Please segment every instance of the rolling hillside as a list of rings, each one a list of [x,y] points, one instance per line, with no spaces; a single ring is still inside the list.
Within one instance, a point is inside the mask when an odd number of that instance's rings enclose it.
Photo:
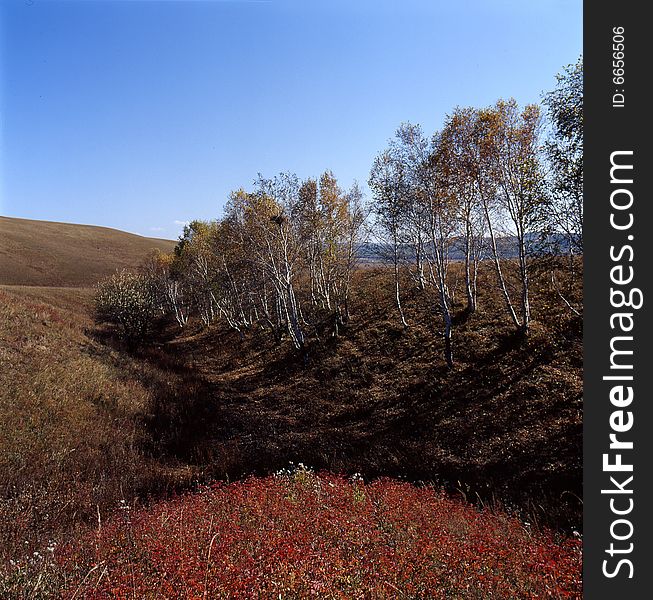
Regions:
[[[28,285],[69,287],[93,285],[100,279],[112,273],[117,269],[137,267],[151,249],[158,248],[164,251],[172,251],[175,241],[144,237],[104,227],[12,218],[0,216],[0,285]]]
[[[404,309],[410,327],[401,327],[394,303],[392,269],[369,264],[356,272],[351,299],[352,318],[337,336],[323,334],[312,343],[308,360],[258,326],[241,336],[221,322],[204,329],[194,320],[182,332],[174,321],[161,319],[150,345],[129,351],[108,324],[93,322],[91,284],[120,267],[135,267],[153,246],[169,251],[174,242],[147,238],[105,228],[0,218],[0,453],[0,598],[144,596],[151,589],[156,597],[233,595],[258,598],[264,591],[304,597],[312,590],[325,598],[330,589],[350,598],[372,589],[379,598],[397,597],[397,590],[413,590],[404,597],[580,597],[580,527],[582,523],[582,319],[567,309],[551,286],[548,271],[533,269],[531,284],[534,321],[528,338],[517,336],[505,314],[491,264],[481,263],[478,311],[465,316],[457,276],[456,367],[449,370],[442,359],[442,338],[434,336],[433,295],[404,280]],[[574,280],[573,298],[582,298],[582,270]]]

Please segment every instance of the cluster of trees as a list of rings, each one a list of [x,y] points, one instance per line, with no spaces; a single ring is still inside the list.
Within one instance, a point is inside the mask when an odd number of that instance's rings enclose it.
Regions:
[[[499,286],[509,315],[516,327],[526,333],[530,319],[527,251],[528,233],[535,230],[546,198],[544,173],[538,157],[541,120],[539,108],[531,104],[521,111],[512,99],[486,109],[456,109],[447,119],[442,129],[428,140],[418,125],[402,124],[390,146],[375,159],[369,182],[374,195],[373,205],[386,239],[391,246],[394,261],[396,302],[401,318],[405,324],[400,297],[398,265],[401,253],[408,251],[414,255],[414,274],[420,286],[430,285],[435,289],[443,322],[446,362],[452,365],[452,305],[449,287],[449,266],[452,247],[457,244],[463,247],[467,312],[475,312],[478,264],[488,240]],[[504,272],[512,263],[503,261],[497,245],[498,227],[505,223],[510,225],[516,242],[518,258],[515,266],[520,285],[517,299],[510,293]]]
[[[305,350],[307,337],[327,325],[335,334],[348,319],[351,283],[366,215],[358,185],[342,191],[333,173],[326,171],[320,178],[301,181],[296,175],[285,173],[271,179],[258,178],[254,191],[239,190],[231,194],[223,218],[211,222],[195,221],[186,226],[173,254],[154,253],[146,262],[137,279],[155,309],[147,314],[171,314],[182,328],[194,313],[207,326],[219,317],[241,334],[254,325],[268,329],[279,342],[286,336],[298,350]],[[100,306],[104,306],[107,289],[115,290],[126,274],[118,274],[100,286]],[[126,331],[124,321],[114,318],[110,320],[117,323]],[[109,313],[103,308],[100,314],[105,316]]]
[[[329,170],[318,179],[301,180],[288,172],[271,179],[258,178],[252,191],[239,190],[232,193],[222,218],[211,222],[194,221],[185,228],[173,255],[153,254],[139,275],[118,274],[100,286],[97,311],[108,320],[118,323],[127,336],[142,336],[149,328],[142,323],[162,314],[172,314],[182,328],[194,313],[207,326],[219,317],[241,334],[255,324],[268,329],[279,342],[286,336],[297,349],[305,350],[308,337],[328,323],[333,334],[348,320],[352,276],[369,223],[373,229],[376,249],[393,263],[395,301],[401,322],[408,327],[401,301],[402,271],[407,270],[418,287],[433,290],[441,320],[446,362],[453,366],[453,303],[450,265],[453,251],[462,256],[467,314],[476,311],[479,261],[490,260],[508,316],[518,331],[527,334],[531,317],[529,298],[530,259],[534,245],[565,239],[565,252],[582,254],[582,59],[559,75],[556,89],[544,97],[549,130],[545,139],[543,110],[535,104],[520,108],[514,100],[502,100],[487,108],[455,108],[437,133],[427,137],[418,124],[402,123],[387,148],[375,158],[368,181],[373,197],[366,207],[358,185],[343,191]],[[508,238],[516,256],[507,261],[501,250]],[[126,319],[124,311],[137,311],[140,318]]]
[[[530,256],[543,251],[582,253],[583,184],[582,161],[582,59],[559,75],[557,88],[545,97],[550,129],[544,140],[545,123],[540,106],[533,104],[520,109],[514,100],[501,100],[487,108],[457,108],[447,117],[441,130],[428,138],[419,126],[407,123],[401,125],[387,148],[376,157],[369,180],[379,237],[394,265],[396,306],[402,323],[407,326],[401,302],[400,266],[408,264],[409,272],[421,289],[433,287],[441,316],[446,362],[453,365],[452,322],[453,307],[449,268],[453,249],[464,256],[464,281],[467,314],[474,313],[477,305],[477,280],[479,261],[486,258],[492,262],[507,314],[518,331],[527,334],[531,318],[529,295]],[[517,258],[504,260],[506,239]]]

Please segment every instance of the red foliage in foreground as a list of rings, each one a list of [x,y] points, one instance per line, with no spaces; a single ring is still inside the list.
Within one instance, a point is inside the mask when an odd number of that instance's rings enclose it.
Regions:
[[[199,493],[159,503],[144,511],[121,510],[121,516],[82,540],[60,548],[54,557],[65,574],[65,597],[104,598],[261,598],[317,597],[322,598],[581,598],[581,552],[579,540],[556,541],[551,533],[530,532],[515,518],[476,509],[432,489],[389,480],[367,483],[299,470],[294,473],[212,486]]]

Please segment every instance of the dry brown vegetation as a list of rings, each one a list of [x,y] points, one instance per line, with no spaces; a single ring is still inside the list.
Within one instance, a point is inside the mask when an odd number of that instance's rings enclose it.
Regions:
[[[91,297],[90,290],[76,289],[34,288],[4,286],[0,293],[0,521],[0,557],[4,560],[21,557],[57,538],[58,534],[116,507],[123,498],[133,501],[136,497],[162,490],[191,475],[186,470],[155,462],[143,453],[145,434],[141,424],[155,394],[174,396],[174,380],[154,367],[97,342],[89,333],[92,322],[88,313]]]
[[[0,216],[0,283],[13,285],[62,286],[92,286],[100,279],[109,275],[119,269],[135,269],[153,247],[169,253],[174,247],[175,241],[144,237],[103,227],[12,218]]]
[[[322,339],[313,343],[308,364],[288,346],[279,348],[268,334],[252,332],[242,341],[237,333],[220,327],[172,339],[154,353],[179,362],[197,380],[199,396],[188,396],[185,406],[158,405],[150,425],[163,450],[200,467],[207,477],[239,477],[247,473],[267,473],[295,461],[337,472],[362,474],[367,477],[387,475],[440,482],[472,499],[499,500],[520,508],[524,514],[562,527],[581,527],[582,319],[570,312],[551,288],[546,270],[533,276],[533,313],[538,316],[528,337],[518,336],[505,314],[489,265],[484,265],[478,312],[467,318],[463,313],[464,296],[458,303],[456,330],[456,367],[448,369],[443,358],[443,340],[437,333],[436,300],[425,291],[410,290],[404,307],[409,327],[402,327],[392,300],[392,276],[387,268],[369,268],[357,272],[351,320],[338,338],[326,323]]]
[[[369,267],[356,272],[350,323],[334,338],[329,322],[310,344],[308,365],[287,341],[279,347],[268,332],[253,329],[243,337],[218,322],[207,330],[192,322],[181,335],[175,323],[163,324],[156,341],[136,354],[127,352],[110,329],[92,324],[90,289],[5,286],[0,291],[0,466],[2,560],[21,557],[69,534],[83,523],[101,523],[124,502],[132,505],[193,486],[194,482],[273,472],[293,462],[347,474],[360,473],[367,478],[389,475],[439,483],[471,500],[499,500],[531,519],[565,528],[581,527],[581,460],[582,320],[568,310],[551,287],[546,268],[532,279],[534,321],[528,337],[516,336],[495,290],[491,265],[483,265],[478,312],[465,318],[459,288],[456,303],[456,366],[449,370],[444,362],[434,298],[404,282],[407,329],[401,326],[392,299],[393,275],[384,267]]]

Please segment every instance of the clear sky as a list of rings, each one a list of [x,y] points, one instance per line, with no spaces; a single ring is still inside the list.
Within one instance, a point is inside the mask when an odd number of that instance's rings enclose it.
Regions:
[[[582,53],[582,0],[387,0],[224,0],[206,1],[0,0],[0,215],[101,225],[157,237],[177,238],[183,221],[219,217],[230,190],[250,186],[259,171],[267,177],[282,171],[294,171],[301,177],[315,176],[331,168],[342,185],[365,184],[372,161],[402,121],[418,122],[431,134],[455,106],[485,106],[512,95],[520,104],[539,101],[542,93],[555,86],[555,74]]]

